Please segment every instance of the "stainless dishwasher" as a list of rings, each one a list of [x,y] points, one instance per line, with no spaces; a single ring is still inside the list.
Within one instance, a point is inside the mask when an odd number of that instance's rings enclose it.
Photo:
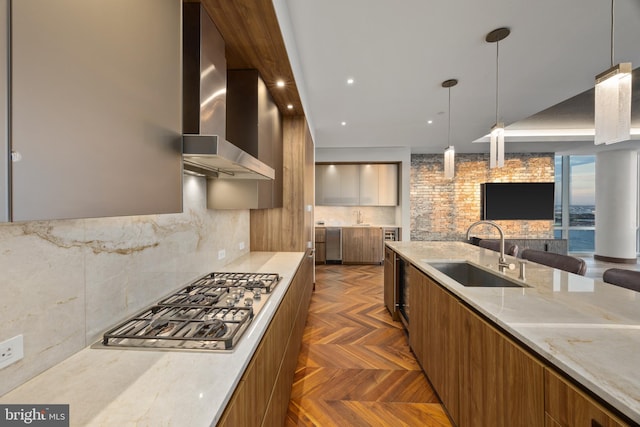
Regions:
[[[342,259],[342,251],[341,232],[341,228],[337,227],[327,227],[326,230],[325,244],[326,256],[326,263],[341,263]]]

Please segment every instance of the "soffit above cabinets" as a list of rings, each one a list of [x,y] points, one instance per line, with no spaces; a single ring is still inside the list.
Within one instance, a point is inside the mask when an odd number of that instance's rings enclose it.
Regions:
[[[303,110],[298,91],[272,1],[268,0],[201,0],[225,40],[228,69],[257,69],[268,87],[282,115],[303,115]],[[286,85],[281,88],[275,87],[278,80],[283,80]],[[287,108],[287,104],[293,104],[293,109]]]

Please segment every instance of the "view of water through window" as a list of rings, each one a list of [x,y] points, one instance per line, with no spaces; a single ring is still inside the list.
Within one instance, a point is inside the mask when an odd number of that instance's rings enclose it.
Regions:
[[[568,228],[565,234],[569,241],[568,252],[594,252],[595,246],[595,156],[579,156],[557,156],[555,164],[556,175],[555,224],[556,228],[555,233],[556,238],[562,237],[563,225],[562,220],[563,216],[562,201],[563,197],[569,198],[568,218]],[[569,161],[569,177],[563,177],[562,161]],[[568,180],[568,194],[562,195],[563,179]]]

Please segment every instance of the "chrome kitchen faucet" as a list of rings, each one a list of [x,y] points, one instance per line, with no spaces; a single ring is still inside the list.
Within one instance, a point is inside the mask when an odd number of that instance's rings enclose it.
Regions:
[[[515,269],[515,264],[506,262],[504,249],[505,245],[504,233],[501,227],[497,224],[491,221],[483,220],[475,222],[468,227],[466,235],[468,241],[470,237],[470,233],[471,229],[478,225],[484,224],[493,226],[498,230],[500,237],[500,253],[498,263],[498,267],[499,271],[504,273],[505,269]]]

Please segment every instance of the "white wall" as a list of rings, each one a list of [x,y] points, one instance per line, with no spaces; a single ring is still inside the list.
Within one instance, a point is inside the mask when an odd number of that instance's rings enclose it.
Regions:
[[[176,214],[74,220],[26,222],[0,225],[0,341],[22,333],[24,337],[24,359],[0,371],[0,396],[97,340],[104,331],[132,314],[199,276],[215,270],[249,251],[249,210],[215,211],[206,209],[206,179],[184,175],[184,213]],[[216,256],[221,248],[226,250],[226,258],[219,261]]]
[[[411,155],[410,148],[406,147],[398,148],[315,148],[315,162],[398,162],[401,164],[399,177],[400,181],[399,205],[396,209],[395,218],[395,224],[399,224],[402,228],[402,240],[408,241],[410,233],[410,208],[409,197],[411,162]]]

